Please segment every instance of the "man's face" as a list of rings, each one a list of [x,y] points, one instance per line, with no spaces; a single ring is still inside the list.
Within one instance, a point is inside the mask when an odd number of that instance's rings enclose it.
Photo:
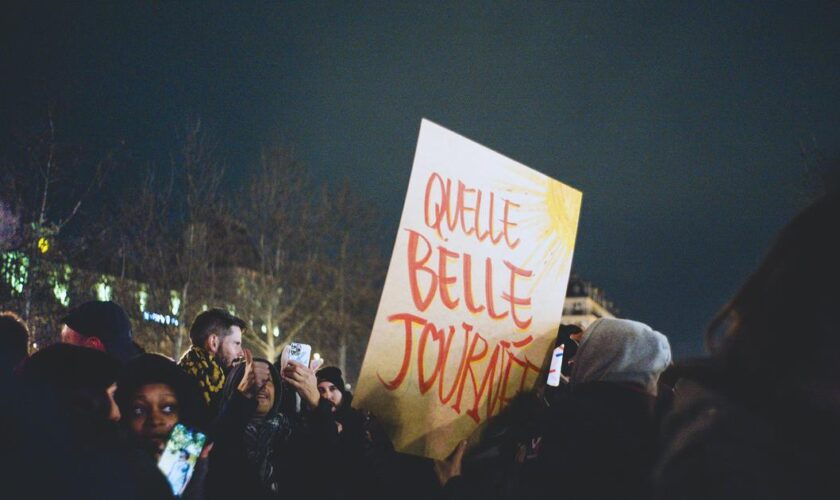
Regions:
[[[260,387],[259,391],[256,394],[257,407],[255,411],[255,416],[262,417],[268,414],[274,404],[275,390],[269,366],[263,362],[257,361],[253,364],[257,388]]]
[[[225,336],[220,340],[220,344],[216,356],[217,362],[226,370],[231,368],[235,360],[243,356],[241,344],[242,331],[240,327],[233,325],[230,329],[230,334]]]
[[[343,396],[340,390],[331,382],[325,380],[319,383],[317,387],[321,398],[329,401],[332,405],[332,411],[335,411],[340,406]]]

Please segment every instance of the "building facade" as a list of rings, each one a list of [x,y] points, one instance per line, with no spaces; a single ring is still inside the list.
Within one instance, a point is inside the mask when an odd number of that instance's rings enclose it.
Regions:
[[[562,324],[573,324],[585,329],[590,324],[598,318],[614,318],[618,311],[613,303],[606,298],[604,292],[587,281],[573,274],[569,281],[565,300],[562,320]]]

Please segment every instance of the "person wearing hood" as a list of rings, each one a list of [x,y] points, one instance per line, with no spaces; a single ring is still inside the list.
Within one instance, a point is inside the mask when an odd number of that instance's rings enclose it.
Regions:
[[[624,319],[601,318],[584,330],[571,372],[568,392],[549,407],[538,449],[531,451],[536,456],[519,467],[501,468],[511,476],[495,478],[460,476],[453,479],[442,477],[448,498],[509,498],[553,496],[578,499],[649,498],[651,493],[650,476],[655,457],[657,430],[655,411],[658,377],[671,362],[670,346],[666,337],[643,323]],[[460,470],[460,463],[451,463],[446,469]]]
[[[2,453],[14,458],[14,475],[3,481],[4,493],[14,492],[16,483],[30,493],[22,496],[11,493],[9,498],[112,498],[141,499],[172,498],[171,490],[150,456],[136,449],[118,425],[121,415],[114,398],[122,363],[105,353],[95,349],[66,344],[55,344],[39,350],[18,367],[21,395],[12,406],[11,417],[19,419],[12,429],[15,435],[3,436]],[[52,489],[61,490],[58,495],[37,492]],[[23,483],[33,476],[34,480]]]
[[[665,336],[642,323],[624,319],[601,318],[592,323],[584,332],[571,370],[568,400],[553,407],[553,423],[546,434],[543,465],[551,465],[545,472],[553,482],[559,470],[563,492],[570,498],[649,498],[651,493],[650,475],[655,460],[658,426],[656,418],[656,402],[659,376],[672,362],[669,342]]]
[[[197,381],[185,372],[171,359],[159,354],[144,353],[132,359],[124,366],[115,397],[122,416],[121,422],[139,448],[158,461],[176,423],[180,423],[191,429],[205,433],[208,421],[208,409]],[[207,472],[207,458],[202,454],[181,498],[203,498],[205,477]]]
[[[179,422],[190,428],[205,432],[208,418],[208,410],[198,383],[186,373],[172,360],[160,354],[143,353],[130,361],[124,367],[115,397],[123,416],[122,421],[131,434],[137,438],[140,445],[156,459],[160,457],[172,428]]]
[[[309,495],[319,473],[316,456],[335,454],[338,440],[337,428],[330,403],[319,398],[314,371],[290,360],[282,375],[267,359],[253,358],[249,350],[245,350],[245,361],[235,366],[228,376],[221,396],[221,412],[211,436],[214,446],[210,459],[210,474],[208,478],[208,498],[235,498],[264,499]],[[305,407],[301,413],[284,412],[284,402],[293,397],[295,392],[299,394]]]

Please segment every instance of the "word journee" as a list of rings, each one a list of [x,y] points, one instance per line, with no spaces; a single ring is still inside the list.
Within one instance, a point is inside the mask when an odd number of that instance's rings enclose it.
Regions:
[[[415,355],[419,390],[422,395],[435,388],[438,401],[461,414],[465,391],[468,395],[466,413],[477,423],[501,410],[515,394],[508,394],[508,386],[515,385],[521,391],[528,381],[538,377],[541,368],[516,352],[534,341],[530,335],[514,340],[487,339],[468,322],[441,327],[420,315],[436,301],[451,311],[460,308],[474,315],[484,315],[495,321],[510,321],[512,330],[523,333],[533,321],[524,311],[531,306],[531,297],[518,295],[518,291],[524,288],[520,282],[531,278],[534,273],[503,259],[501,264],[488,256],[483,261],[484,290],[477,293],[473,288],[473,258],[469,253],[455,251],[442,245],[435,246],[420,232],[406,228],[408,238],[406,259],[412,300],[417,311],[390,314],[387,321],[402,324],[404,333],[404,354],[399,372],[390,381],[376,375],[387,390],[396,390],[405,382]],[[514,250],[521,241],[513,238],[512,231],[517,226],[512,217],[519,205],[507,199],[498,202],[494,192],[488,194],[433,173],[427,181],[424,199],[424,222],[443,242],[449,242],[447,235],[459,232],[484,244]],[[446,368],[452,354],[452,359],[459,359],[456,371],[447,375]],[[500,275],[506,277],[498,295],[494,280]],[[427,354],[435,360],[433,368],[426,365]],[[490,357],[482,372],[481,365],[489,353]],[[485,412],[480,412],[480,404],[486,400]],[[419,335],[414,351],[414,338]],[[502,274],[493,269],[505,269]]]

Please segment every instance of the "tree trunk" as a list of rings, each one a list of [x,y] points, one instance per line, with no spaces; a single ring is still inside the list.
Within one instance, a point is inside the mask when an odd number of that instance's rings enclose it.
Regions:
[[[183,286],[180,299],[181,299],[179,313],[179,324],[176,331],[177,331],[173,348],[173,360],[174,358],[177,362],[180,358],[183,347],[183,340],[186,335],[187,303],[189,284],[189,282]]]
[[[273,307],[268,307],[265,324],[266,328],[266,343],[267,347],[266,352],[266,358],[271,362],[273,362],[276,355],[275,338],[273,332],[274,325],[273,324]]]

